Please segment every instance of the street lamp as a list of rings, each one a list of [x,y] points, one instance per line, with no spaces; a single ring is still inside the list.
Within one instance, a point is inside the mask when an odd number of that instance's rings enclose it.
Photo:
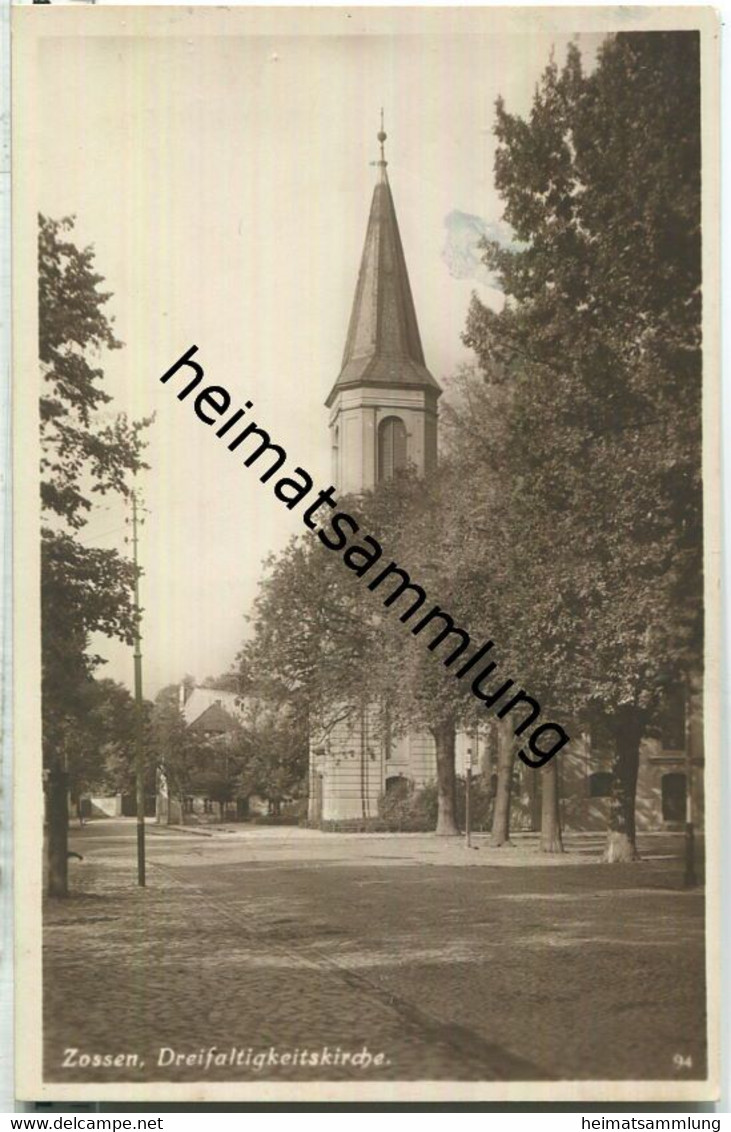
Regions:
[[[466,757],[465,780],[466,784],[465,797],[465,826],[466,848],[472,848],[471,839],[471,795],[473,766],[479,765],[479,725],[475,724],[473,734],[473,743],[468,744],[466,751]]]
[[[145,832],[144,821],[145,799],[145,767],[143,733],[142,655],[141,650],[141,617],[139,587],[140,568],[138,562],[138,522],[138,503],[136,489],[131,492],[132,512],[132,534],[134,579],[134,670],[135,704],[136,799],[137,821],[137,863],[138,885],[144,887],[146,883],[145,856]]]

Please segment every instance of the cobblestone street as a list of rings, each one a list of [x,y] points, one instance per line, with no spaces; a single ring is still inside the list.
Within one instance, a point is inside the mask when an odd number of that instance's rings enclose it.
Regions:
[[[569,852],[559,861],[535,853],[535,841],[524,837],[514,849],[489,850],[479,837],[476,849],[419,835],[325,835],[308,830],[243,826],[206,835],[148,826],[148,887],[136,888],[134,821],[100,821],[72,831],[71,847],[85,858],[69,862],[73,896],[47,904],[44,949],[45,1072],[46,1081],[406,1079],[521,1080],[702,1077],[705,1069],[703,890],[684,891],[678,837],[647,837],[639,844],[645,858],[639,865],[603,866],[595,863],[599,839],[568,839]],[[206,1055],[211,1046],[235,1062],[204,1067],[167,1063],[179,1055]],[[83,1056],[137,1054],[118,1067],[85,1065]],[[381,1063],[337,1065],[337,1053],[361,1054],[364,1049]],[[328,1053],[324,1066],[294,1064],[306,1052]]]

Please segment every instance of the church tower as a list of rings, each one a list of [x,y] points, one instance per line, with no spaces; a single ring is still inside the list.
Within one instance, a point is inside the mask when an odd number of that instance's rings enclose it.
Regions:
[[[435,466],[437,450],[437,402],[442,389],[426,367],[383,149],[386,136],[381,122],[378,171],[340,374],[327,399],[333,460],[332,478],[340,493],[360,493],[411,465],[422,475]],[[379,798],[395,784],[408,780],[419,786],[436,777],[434,742],[430,735],[411,734],[394,739],[381,733],[375,709],[355,704],[324,734],[313,728],[310,747],[309,820],[314,824],[365,822],[378,816]]]
[[[342,493],[355,493],[373,488],[378,483],[393,476],[395,472],[412,464],[421,475],[431,469],[436,461],[437,437],[437,402],[442,389],[426,367],[384,154],[385,135],[382,122],[378,137],[380,145],[379,178],[375,186],[341,370],[326,402],[330,412],[333,481]]]

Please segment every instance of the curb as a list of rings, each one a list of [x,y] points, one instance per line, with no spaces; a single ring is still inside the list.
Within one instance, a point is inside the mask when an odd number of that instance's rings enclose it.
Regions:
[[[176,825],[162,825],[156,825],[151,827],[151,832],[158,832],[171,831],[186,834],[192,834],[198,836],[209,837],[213,837],[213,833],[193,827],[189,827]]]

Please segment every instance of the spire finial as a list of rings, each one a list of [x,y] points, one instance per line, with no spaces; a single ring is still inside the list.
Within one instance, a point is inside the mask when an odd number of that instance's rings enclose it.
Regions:
[[[380,160],[379,165],[385,169],[387,162],[385,161],[384,144],[387,138],[387,135],[384,130],[384,112],[382,107],[380,113],[380,129],[377,135],[377,138],[380,144]]]

